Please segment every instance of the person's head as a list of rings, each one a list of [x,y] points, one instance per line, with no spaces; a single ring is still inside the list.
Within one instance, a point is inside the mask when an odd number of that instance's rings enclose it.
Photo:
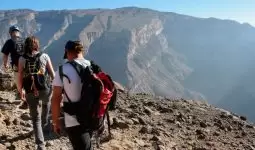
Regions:
[[[16,26],[11,26],[9,29],[9,33],[12,39],[13,38],[20,37],[20,29]]]
[[[40,44],[38,39],[34,36],[29,36],[31,37],[26,38],[25,43],[24,50],[25,48],[25,54],[33,54],[35,52],[39,51],[39,46]]]
[[[70,41],[70,40],[66,43],[65,48],[65,50],[64,59],[68,59],[69,61],[79,57],[83,57],[84,50],[83,45],[79,42],[81,41]]]

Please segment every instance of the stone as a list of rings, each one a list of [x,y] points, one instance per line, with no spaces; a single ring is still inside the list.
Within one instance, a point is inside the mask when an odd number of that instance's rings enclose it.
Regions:
[[[16,125],[20,125],[20,121],[16,118],[13,120],[13,124]]]
[[[240,119],[244,121],[246,121],[248,119],[244,116],[240,116]]]
[[[2,150],[6,149],[6,146],[0,143],[0,149]]]
[[[159,136],[160,136],[160,132],[159,129],[155,128],[152,128],[152,132],[151,133],[156,135]]]
[[[7,135],[1,135],[0,138],[1,141],[3,141],[7,140]]]
[[[176,121],[175,124],[180,128],[182,128],[182,126],[180,122],[178,121]]]
[[[198,136],[199,137],[197,138],[201,140],[206,138],[206,135],[203,133],[205,132],[199,129],[197,129],[196,132]]]
[[[193,150],[208,150],[204,147],[194,147]]]
[[[177,118],[176,119],[181,122],[185,122],[185,118],[183,114],[181,113],[180,113],[176,116]]]
[[[125,129],[129,128],[129,126],[126,122],[116,119],[118,118],[113,118],[113,122],[112,127],[115,128]]]
[[[150,134],[152,132],[152,128],[149,126],[145,126],[141,128],[139,132],[139,133],[146,134]]]
[[[20,121],[20,125],[21,125],[25,127],[29,127],[28,128],[32,127],[32,124],[28,123],[30,122],[24,121]]]
[[[164,107],[160,107],[160,111],[159,109],[160,113],[173,113],[174,111],[170,108]]]
[[[247,124],[246,127],[252,129],[254,128],[254,126],[249,124]]]
[[[131,104],[129,107],[129,108],[134,109],[138,108],[137,104]]]
[[[131,119],[135,125],[139,124],[139,120],[137,118],[133,118]]]
[[[14,89],[15,87],[15,85],[13,77],[13,73],[4,73],[0,71],[0,91],[8,90],[9,91]]]
[[[175,123],[177,121],[174,119],[166,119],[166,122],[171,123]]]
[[[146,107],[144,107],[144,111],[147,115],[151,115],[153,112],[150,108]]]
[[[143,125],[146,125],[146,123],[143,118],[139,117],[138,116],[139,123]]]
[[[199,136],[198,134],[198,139],[202,140],[206,138],[206,135],[204,134],[200,134]]]
[[[133,125],[135,123],[131,120],[129,119],[125,121],[128,125]]]
[[[151,102],[147,102],[145,105],[150,107],[154,107],[155,103],[150,101]]]
[[[24,113],[20,116],[22,120],[26,121],[30,120],[30,115],[28,113]]]
[[[243,130],[242,135],[243,137],[249,135],[244,131]]]
[[[10,142],[6,142],[4,145],[7,147],[10,147],[12,144]]]
[[[207,127],[207,124],[205,122],[201,121],[200,123],[200,127],[205,128]]]
[[[47,141],[45,145],[46,147],[50,147],[54,145],[53,141]]]
[[[231,132],[233,129],[233,127],[232,126],[228,126],[227,129],[227,130]]]
[[[145,144],[143,140],[136,139],[135,142],[140,146],[145,146]]]
[[[203,130],[198,129],[196,131],[197,136],[198,135],[205,133],[202,131]]]
[[[150,139],[153,141],[161,141],[160,137],[156,136],[154,136]]]
[[[220,136],[220,132],[216,131],[212,134],[215,136]]]
[[[250,145],[248,146],[250,150],[255,150],[255,147],[254,147]]]
[[[3,120],[5,122],[6,126],[10,126],[11,124],[10,118],[7,118]]]
[[[206,142],[206,145],[211,147],[215,146],[215,143],[211,142]]]

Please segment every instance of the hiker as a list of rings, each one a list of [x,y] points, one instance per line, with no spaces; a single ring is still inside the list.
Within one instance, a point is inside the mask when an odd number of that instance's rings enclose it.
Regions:
[[[69,77],[72,82],[69,84],[67,79],[65,78],[63,79],[63,83],[62,81],[59,74],[59,70],[57,71],[54,79],[52,85],[53,85],[52,108],[52,120],[54,128],[54,131],[59,134],[61,129],[60,126],[60,122],[58,118],[60,114],[60,105],[62,98],[62,90],[64,89],[66,93],[65,97],[63,101],[68,102],[66,95],[68,95],[69,99],[74,102],[78,101],[80,99],[80,95],[82,84],[80,80],[80,78],[75,70],[70,64],[66,63],[63,66],[63,72]],[[90,132],[88,132],[81,127],[76,118],[76,116],[72,116],[65,112],[64,113],[64,119],[66,131],[68,135],[70,141],[74,149],[75,150],[88,150],[92,149],[91,142],[91,136],[92,136]],[[90,61],[86,60],[83,56],[83,51],[84,53],[83,46],[77,41],[68,41],[65,46],[65,52],[64,59],[68,59],[68,61],[75,61],[85,67],[90,65]]]
[[[9,33],[11,37],[11,38],[7,40],[2,48],[1,52],[3,53],[3,66],[6,71],[9,67],[8,62],[9,53],[11,56],[11,66],[14,73],[14,79],[17,89],[18,87],[18,61],[20,56],[23,55],[24,49],[24,41],[21,37],[20,29],[16,26],[11,26],[9,29]],[[27,103],[24,101],[22,101],[20,106],[18,107],[21,109],[27,109]],[[15,98],[19,98],[19,94],[17,91],[17,97]]]
[[[115,89],[113,81],[112,81],[110,76],[103,72],[98,65],[97,65],[92,61],[86,60],[83,56],[84,51],[82,46],[79,41],[68,41],[65,46],[64,60],[66,57],[68,61],[59,67],[53,82],[52,110],[52,119],[55,132],[59,134],[61,130],[60,120],[58,119],[60,115],[60,105],[62,98],[62,93],[64,93],[64,99],[63,104],[65,128],[70,140],[74,150],[89,150],[93,149],[91,143],[91,138],[94,132],[98,137],[103,133],[104,129],[104,123],[105,117],[107,117],[108,123],[108,127],[109,135],[111,135],[110,130],[110,125],[108,109],[108,103],[109,105]],[[96,146],[99,146],[98,142]]]
[[[50,102],[52,90],[49,82],[47,72],[53,80],[55,75],[52,65],[51,61],[48,55],[39,51],[39,41],[36,37],[32,36],[26,39],[24,49],[25,51],[23,56],[19,60],[18,72],[19,86],[18,88],[22,99],[27,101],[29,108],[31,119],[32,119],[33,129],[35,136],[35,142],[37,146],[37,150],[45,150],[44,135],[43,133],[49,133],[51,126],[49,120]],[[41,110],[39,110],[40,106],[40,101],[42,101]]]

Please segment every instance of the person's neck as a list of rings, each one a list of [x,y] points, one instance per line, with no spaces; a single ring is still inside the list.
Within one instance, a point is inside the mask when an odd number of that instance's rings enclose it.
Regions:
[[[83,54],[78,54],[74,56],[68,61],[71,61],[75,59],[83,59],[83,57],[84,59]]]

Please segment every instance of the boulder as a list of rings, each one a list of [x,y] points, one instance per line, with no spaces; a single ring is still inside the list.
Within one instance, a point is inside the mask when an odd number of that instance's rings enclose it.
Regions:
[[[0,70],[0,91],[11,90],[15,89],[15,85],[13,73],[12,72],[8,73],[6,73]]]

